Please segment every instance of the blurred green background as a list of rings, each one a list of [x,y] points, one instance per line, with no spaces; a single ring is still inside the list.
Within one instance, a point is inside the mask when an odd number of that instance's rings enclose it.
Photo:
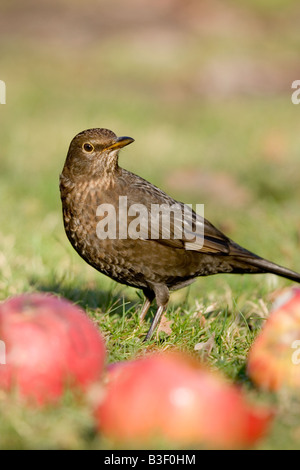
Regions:
[[[292,81],[300,79],[299,36],[300,3],[295,0],[128,0],[42,0],[0,0],[0,79],[6,82],[6,104],[0,104],[0,300],[17,293],[39,289],[57,292],[95,308],[106,310],[100,299],[88,294],[113,289],[137,300],[135,291],[121,286],[114,288],[112,282],[85,264],[72,249],[63,231],[58,181],[71,138],[80,131],[92,127],[108,127],[118,135],[130,135],[136,142],[121,153],[119,164],[149,180],[185,203],[204,203],[206,218],[243,246],[267,258],[300,271],[300,225],[299,214],[300,180],[299,162],[300,146],[300,107],[291,103]],[[235,297],[246,291],[248,298],[255,300],[261,295],[267,303],[267,293],[288,283],[272,276],[227,276],[199,280],[188,290],[190,302],[211,294],[228,302],[227,289]],[[186,297],[187,290],[172,294],[172,302]]]

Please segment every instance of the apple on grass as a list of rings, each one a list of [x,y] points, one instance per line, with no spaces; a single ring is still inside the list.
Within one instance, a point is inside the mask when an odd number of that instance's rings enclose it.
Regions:
[[[9,299],[0,304],[0,340],[5,344],[5,364],[0,364],[0,387],[6,391],[15,390],[26,401],[41,405],[57,401],[63,395],[66,386],[85,391],[89,386],[100,378],[103,371],[106,353],[104,340],[96,327],[87,316],[84,311],[69,301],[51,295],[38,293],[20,295]]]
[[[249,352],[247,366],[247,372],[249,376],[255,384],[263,389],[271,391],[277,391],[281,389],[300,390],[300,288],[292,288],[282,294],[275,302],[268,318],[262,330],[255,340]]]
[[[254,445],[266,431],[273,413],[265,407],[250,405],[239,388],[229,383],[218,373],[210,371],[184,354],[176,352],[149,354],[142,358],[114,365],[108,370],[107,385],[95,406],[95,418],[100,432],[120,446],[135,445],[141,447],[154,445],[161,440],[188,448],[193,445],[213,448],[244,448]]]

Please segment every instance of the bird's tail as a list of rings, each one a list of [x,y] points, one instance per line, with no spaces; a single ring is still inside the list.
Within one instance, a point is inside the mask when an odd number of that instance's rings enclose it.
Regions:
[[[235,272],[262,273],[271,273],[289,279],[298,283],[300,283],[300,274],[289,269],[267,260],[245,249],[231,240],[229,246],[230,252],[229,254],[234,257],[234,259],[239,261],[242,265],[241,269],[238,268]]]
[[[259,268],[258,269],[262,272],[268,273],[272,273],[277,275],[291,280],[300,283],[300,274],[284,267],[259,257],[251,257],[244,260],[248,263],[248,265]]]

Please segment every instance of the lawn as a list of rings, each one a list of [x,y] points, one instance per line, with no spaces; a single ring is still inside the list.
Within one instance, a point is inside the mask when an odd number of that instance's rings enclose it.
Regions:
[[[86,265],[69,244],[63,229],[58,181],[70,141],[77,132],[92,127],[106,127],[121,135],[130,135],[136,142],[121,152],[120,165],[146,178],[179,200],[205,204],[205,217],[238,243],[264,257],[295,270],[300,270],[300,233],[299,210],[300,186],[299,157],[300,146],[299,119],[300,107],[291,103],[291,82],[299,78],[299,34],[293,18],[297,9],[297,2],[276,2],[277,8],[272,9],[267,2],[247,2],[241,11],[235,1],[227,2],[220,14],[212,8],[198,26],[196,3],[190,2],[196,13],[163,9],[154,1],[152,15],[147,16],[142,7],[129,6],[136,16],[127,15],[122,6],[115,12],[111,12],[106,1],[96,7],[104,12],[98,25],[93,19],[94,0],[85,3],[90,6],[82,17],[82,4],[65,0],[43,10],[33,2],[29,12],[3,1],[3,18],[12,24],[0,33],[1,79],[6,83],[6,105],[0,105],[0,300],[22,292],[48,291],[67,298],[79,304],[98,325],[106,338],[109,362],[126,360],[151,350],[177,348],[188,351],[206,360],[244,388],[256,400],[276,404],[279,411],[271,432],[258,446],[265,449],[299,448],[300,416],[296,398],[263,394],[253,388],[245,373],[246,358],[250,347],[268,315],[274,291],[292,285],[289,281],[270,275],[221,275],[196,280],[191,286],[172,294],[167,316],[167,332],[162,331],[147,344],[142,342],[151,321],[151,313],[143,326],[138,323],[138,313],[144,299],[138,291],[117,284]],[[78,403],[68,394],[59,407],[38,412],[17,406],[14,400],[0,394],[0,448],[60,448],[75,449],[110,448],[111,443],[105,441],[95,432],[93,420],[84,401]],[[199,346],[212,339],[208,348]]]

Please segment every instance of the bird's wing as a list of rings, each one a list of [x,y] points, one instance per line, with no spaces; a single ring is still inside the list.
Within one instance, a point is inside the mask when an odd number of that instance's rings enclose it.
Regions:
[[[238,245],[234,248],[230,239],[221,232],[209,222],[201,215],[197,214],[190,206],[176,201],[158,188],[147,181],[128,172],[131,177],[130,186],[127,185],[126,194],[130,202],[129,213],[129,235],[140,239],[156,241],[157,243],[175,248],[195,251],[210,254],[232,254],[232,250],[241,253],[238,249]]]

